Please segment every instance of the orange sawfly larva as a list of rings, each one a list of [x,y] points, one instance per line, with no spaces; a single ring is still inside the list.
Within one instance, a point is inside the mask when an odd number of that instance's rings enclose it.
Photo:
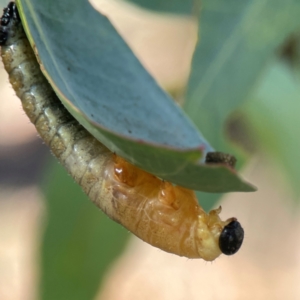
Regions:
[[[83,128],[66,110],[43,75],[34,53],[25,34],[15,3],[11,2],[4,10],[0,25],[0,34],[1,56],[10,81],[17,95],[21,99],[23,108],[42,138],[56,156],[93,202],[110,217],[124,226],[138,237],[154,246],[171,253],[192,258],[202,258],[208,261],[212,261],[222,253],[229,255],[236,253],[242,244],[244,232],[239,222],[234,217],[223,222],[219,217],[222,208],[211,211],[207,214],[199,205],[194,192],[161,180],[154,176],[130,164],[121,158],[115,155]],[[213,155],[206,162],[217,162],[224,159]]]

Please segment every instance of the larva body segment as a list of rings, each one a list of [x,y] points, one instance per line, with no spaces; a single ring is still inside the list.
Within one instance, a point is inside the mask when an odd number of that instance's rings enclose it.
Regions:
[[[113,154],[109,150],[86,131],[66,110],[43,75],[30,45],[24,32],[15,4],[11,2],[5,10],[1,19],[0,34],[1,55],[11,83],[22,103],[24,110],[45,142],[75,180],[96,205],[104,211],[107,215],[127,228],[136,235],[145,241],[168,252],[191,258],[202,258],[209,261],[213,260],[222,253],[230,255],[235,253],[241,246],[243,239],[243,229],[234,217],[222,222],[219,217],[220,209],[213,210],[207,215],[198,204],[194,192],[161,180],[152,175],[141,170]]]

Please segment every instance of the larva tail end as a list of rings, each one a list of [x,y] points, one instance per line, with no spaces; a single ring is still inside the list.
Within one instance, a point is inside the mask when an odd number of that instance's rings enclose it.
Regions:
[[[1,16],[0,23],[0,46],[1,46],[5,45],[6,41],[7,41],[9,32],[8,27],[8,26],[12,19],[13,20],[18,20],[20,19],[18,11],[15,3],[14,2],[10,2],[6,8],[4,8],[2,18]]]

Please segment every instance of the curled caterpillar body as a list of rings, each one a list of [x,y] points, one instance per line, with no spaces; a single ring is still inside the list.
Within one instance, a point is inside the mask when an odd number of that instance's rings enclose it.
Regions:
[[[79,184],[94,203],[113,219],[121,224],[143,240],[166,251],[191,258],[202,258],[209,261],[213,260],[221,254],[231,255],[238,251],[243,241],[243,229],[234,217],[223,222],[219,217],[220,208],[207,213],[199,206],[194,192],[161,180],[150,174],[132,165],[112,153],[84,129],[66,110],[41,72],[38,62],[24,32],[15,4],[11,2],[4,11],[0,26],[0,35],[1,55],[11,83],[22,103],[23,108],[45,142],[75,180]]]

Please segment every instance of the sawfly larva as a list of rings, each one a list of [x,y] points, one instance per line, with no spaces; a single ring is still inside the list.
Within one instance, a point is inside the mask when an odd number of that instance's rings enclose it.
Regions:
[[[162,180],[130,164],[111,152],[80,125],[69,113],[64,107],[43,75],[34,53],[25,34],[15,3],[11,2],[4,10],[0,26],[0,34],[1,56],[10,81],[17,95],[21,99],[23,108],[31,121],[36,127],[39,134],[55,155],[94,203],[105,212],[108,216],[121,224],[137,236],[152,245],[171,253],[190,258],[202,258],[208,261],[212,261],[222,253],[229,255],[236,253],[242,244],[244,232],[239,222],[234,217],[223,222],[219,217],[221,208],[211,211],[207,214],[199,205],[194,192]],[[212,157],[208,162],[217,162],[220,158]]]

